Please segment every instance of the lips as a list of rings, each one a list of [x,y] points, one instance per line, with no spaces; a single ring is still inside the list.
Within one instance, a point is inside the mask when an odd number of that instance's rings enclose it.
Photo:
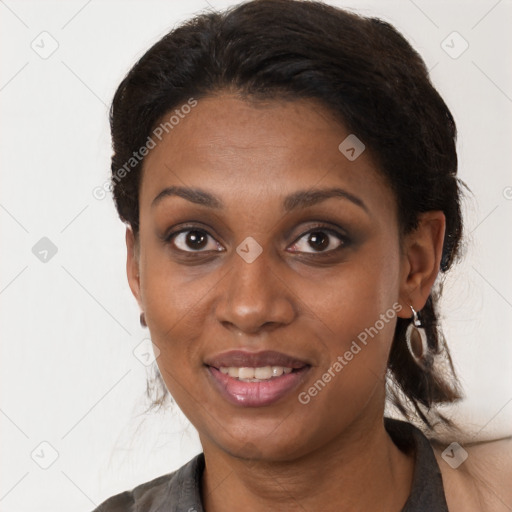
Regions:
[[[294,369],[299,369],[309,365],[307,362],[286,354],[274,351],[265,351],[253,353],[239,350],[232,350],[215,356],[205,361],[206,365],[213,367],[218,369],[222,367],[242,367],[255,368],[269,366],[277,366],[286,367]]]
[[[271,405],[288,396],[303,382],[311,366],[305,361],[283,353],[272,351],[265,351],[253,353],[237,350],[233,350],[210,358],[205,361],[209,376],[214,388],[219,392],[220,396],[233,405],[244,407],[262,407]],[[286,371],[277,371],[278,376],[273,377],[266,380],[250,379],[240,379],[238,371],[232,371],[226,372],[226,369],[233,370],[254,369],[260,370],[269,367],[274,369],[279,368],[286,368]]]

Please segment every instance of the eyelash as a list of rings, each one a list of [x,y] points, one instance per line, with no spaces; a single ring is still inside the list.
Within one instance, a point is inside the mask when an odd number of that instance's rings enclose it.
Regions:
[[[308,252],[296,251],[297,253],[309,256],[322,257],[322,256],[327,257],[338,253],[349,246],[351,242],[347,235],[341,233],[332,228],[322,224],[315,225],[308,230],[297,237],[292,245],[298,244],[298,242],[312,233],[323,232],[338,239],[340,243],[338,246],[333,249],[320,251],[314,251]],[[329,239],[328,246],[331,244]]]
[[[312,227],[307,231],[298,236],[292,244],[294,245],[307,235],[316,232],[325,232],[337,238],[341,242],[339,246],[333,249],[327,251],[309,252],[296,251],[301,254],[320,256],[325,255],[330,255],[350,246],[351,240],[345,235],[324,224],[319,224]],[[172,245],[174,250],[178,251],[188,256],[192,256],[198,254],[216,252],[211,250],[186,251],[178,248],[173,244],[173,238],[182,233],[186,233],[192,231],[197,231],[205,234],[209,237],[215,240],[213,236],[205,229],[196,225],[185,225],[180,229],[164,236],[164,242],[167,244]]]

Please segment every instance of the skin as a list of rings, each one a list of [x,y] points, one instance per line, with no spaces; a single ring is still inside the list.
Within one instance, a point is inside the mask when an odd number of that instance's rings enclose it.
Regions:
[[[423,213],[417,230],[400,240],[395,197],[372,159],[368,148],[354,161],[349,161],[337,148],[350,133],[321,106],[311,100],[251,102],[226,93],[198,100],[198,104],[145,158],[140,193],[140,231],[137,239],[130,228],[126,229],[127,270],[130,287],[146,317],[152,340],[161,352],[157,362],[170,393],[198,431],[205,455],[206,467],[202,482],[204,507],[209,512],[237,509],[257,511],[281,510],[400,511],[410,492],[414,459],[397,448],[383,427],[386,364],[397,318],[392,319],[308,404],[302,405],[297,393],[306,390],[326,372],[365,328],[370,327],[397,302],[402,308],[398,316],[411,318],[410,304],[419,312],[425,304],[439,269],[445,225],[443,212]],[[300,388],[268,407],[244,408],[228,403],[212,386],[203,360],[228,349],[278,350],[306,361],[312,366]],[[301,189],[340,187],[363,201],[365,208],[339,197],[285,213],[282,199]],[[218,197],[226,206],[214,210],[174,195],[150,206],[162,189],[174,185],[200,188]],[[187,222],[211,235],[199,250],[186,242],[185,233],[165,243],[163,235],[180,229]],[[249,265],[235,250],[247,236],[253,237],[264,251]],[[330,245],[320,249],[307,238],[311,231],[324,233]],[[349,241],[340,241],[328,228],[347,236]]]

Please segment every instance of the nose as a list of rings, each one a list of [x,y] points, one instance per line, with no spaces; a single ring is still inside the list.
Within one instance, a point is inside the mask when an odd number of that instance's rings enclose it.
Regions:
[[[237,253],[233,252],[231,260],[228,264],[230,269],[228,273],[222,281],[222,286],[219,290],[219,299],[216,306],[216,312],[217,320],[225,327],[237,333],[255,334],[290,324],[296,315],[297,311],[296,302],[290,285],[286,283],[282,270],[280,271],[278,258],[272,255],[269,249],[263,249],[262,253],[252,262],[247,261]]]

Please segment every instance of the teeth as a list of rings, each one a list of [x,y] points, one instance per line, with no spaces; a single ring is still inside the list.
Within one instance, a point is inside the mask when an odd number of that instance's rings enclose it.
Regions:
[[[255,369],[253,368],[248,368],[250,367],[244,368],[244,367],[238,369],[238,378],[241,379],[246,380],[255,378]]]
[[[258,382],[271,379],[272,378],[279,377],[284,374],[288,374],[292,372],[292,368],[290,368],[279,366],[267,366],[258,368],[246,367],[220,367],[219,369],[222,373],[246,382]]]

